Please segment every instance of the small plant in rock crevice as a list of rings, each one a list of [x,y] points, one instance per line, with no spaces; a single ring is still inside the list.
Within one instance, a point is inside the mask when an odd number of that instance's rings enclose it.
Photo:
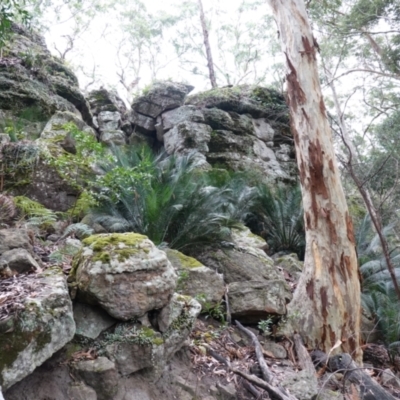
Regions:
[[[273,322],[271,318],[267,318],[269,319],[259,321],[257,326],[264,336],[270,336],[271,334],[271,328],[272,322]]]

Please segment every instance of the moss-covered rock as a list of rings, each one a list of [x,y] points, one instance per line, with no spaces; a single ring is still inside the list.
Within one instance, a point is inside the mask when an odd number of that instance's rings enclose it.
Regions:
[[[37,141],[35,142],[25,142],[9,143],[0,147],[0,168],[2,168],[4,175],[4,189],[15,196],[23,195],[38,202],[47,208],[56,211],[66,211],[72,207],[79,195],[80,189],[77,185],[73,185],[61,176],[56,167],[49,162],[47,143]],[[56,154],[64,151],[61,147],[54,143],[50,143],[51,147]]]
[[[0,384],[5,390],[29,374],[73,338],[75,331],[75,325],[72,313],[72,305],[62,270],[52,267],[37,275],[25,278],[21,283],[29,293],[23,301],[23,307],[19,314],[11,316],[13,329],[0,333]]]
[[[165,253],[160,250],[145,236],[134,233],[115,234],[107,234],[93,235],[83,240],[83,249],[75,258],[69,281],[75,281],[78,289],[78,298],[90,304],[98,304],[116,319],[125,320],[143,316],[149,311],[162,308],[169,302],[176,285],[176,274]]]
[[[189,296],[196,297],[201,302],[213,306],[220,302],[225,292],[225,286],[222,274],[220,274],[202,264],[194,258],[185,255],[177,250],[167,249],[166,252],[168,258],[176,270],[178,277],[177,291],[181,294]]]
[[[13,35],[3,50],[3,56],[0,62],[0,109],[8,110],[13,122],[17,123],[19,119],[45,122],[57,111],[69,111],[81,115],[87,124],[92,125],[92,116],[87,102],[79,89],[77,78],[69,68],[60,60],[52,56],[47,49],[43,39],[38,35],[19,26],[12,25]],[[26,109],[30,109],[32,112],[26,113]]]

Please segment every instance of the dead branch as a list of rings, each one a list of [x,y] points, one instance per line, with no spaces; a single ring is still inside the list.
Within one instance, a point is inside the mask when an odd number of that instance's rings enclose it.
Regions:
[[[232,367],[229,361],[217,353],[207,345],[203,345],[207,348],[209,354],[218,361],[226,365],[229,370],[245,379],[249,382],[261,388],[266,390],[273,400],[298,400],[297,398],[290,394],[284,389],[279,387],[275,387],[254,375],[248,374],[236,368]]]
[[[262,348],[255,334],[248,329],[243,326],[240,322],[236,321],[235,322],[235,323],[239,330],[243,332],[251,338],[255,347],[255,350],[257,358],[263,377],[266,382],[271,382],[272,378],[272,374],[268,366],[265,361],[262,350]]]
[[[395,398],[372,379],[363,369],[358,367],[349,354],[345,353],[329,357],[328,366],[332,372],[337,371],[344,372],[344,381],[348,380],[349,381],[357,386],[357,391],[359,392],[360,398],[367,398],[383,400],[395,400]]]
[[[263,395],[263,394],[250,383],[246,380],[243,379],[242,383],[244,388],[249,392],[257,399],[261,399]],[[268,397],[269,399],[269,396]]]

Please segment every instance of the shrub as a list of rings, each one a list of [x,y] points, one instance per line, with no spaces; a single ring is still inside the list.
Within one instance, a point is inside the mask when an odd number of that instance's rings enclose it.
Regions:
[[[383,256],[380,244],[379,237],[373,233],[370,219],[367,215],[356,232],[358,254],[360,265],[360,270],[362,277],[362,305],[365,313],[372,317],[376,318],[377,323],[377,327],[382,333],[382,339],[388,345],[396,345],[400,338],[400,307],[399,300],[394,289],[394,286],[388,271],[386,262]],[[395,273],[398,283],[400,280],[400,253],[397,248],[397,239],[392,225],[384,227],[383,232],[391,248],[391,259],[395,269]]]
[[[282,251],[287,252],[293,252],[297,253],[300,259],[304,259],[305,245],[305,237],[301,191],[299,186],[277,186],[274,190],[269,186],[261,183],[258,187],[258,193],[256,205],[254,209],[254,215],[258,224],[254,227],[254,217],[253,220],[253,229],[268,242],[271,253]]]
[[[98,206],[93,209],[95,220],[111,232],[135,231],[146,235],[158,245],[166,241],[171,248],[181,249],[230,239],[230,228],[238,226],[250,210],[256,191],[246,186],[244,178],[238,175],[228,179],[218,186],[216,177],[197,168],[195,154],[178,157],[162,155],[153,155],[149,149],[115,148],[113,152],[113,160],[103,165],[104,174],[96,183],[99,189],[97,196]]]

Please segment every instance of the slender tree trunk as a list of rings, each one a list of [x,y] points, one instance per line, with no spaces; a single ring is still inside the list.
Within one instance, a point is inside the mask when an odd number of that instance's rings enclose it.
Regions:
[[[361,181],[354,170],[354,162],[359,162],[357,153],[351,140],[343,114],[339,102],[334,82],[330,73],[324,65],[324,69],[329,79],[329,85],[331,89],[341,132],[341,137],[348,151],[348,158],[347,162],[342,162],[349,173],[357,187],[363,199],[376,232],[379,238],[389,273],[394,286],[395,291],[398,298],[400,301],[400,290],[395,273],[395,269],[390,256],[389,246],[384,234],[383,233],[383,229],[381,216],[375,207],[373,203],[372,197],[369,191]]]
[[[208,30],[205,18],[202,0],[198,0],[199,6],[201,24],[203,33],[204,45],[206,50],[207,64],[209,73],[209,77],[211,84],[212,88],[216,88],[217,86],[214,68],[214,65],[212,57],[211,49],[209,41],[209,37]]]
[[[338,351],[350,353],[357,361],[361,361],[362,353],[360,346],[360,286],[353,228],[341,183],[333,146],[331,131],[327,118],[319,81],[316,59],[316,44],[311,32],[303,0],[269,0],[277,21],[287,66],[288,99],[290,108],[292,129],[295,142],[305,215],[306,247],[304,270],[288,309],[288,321],[286,329],[300,333],[306,345],[328,352],[334,347]]]

